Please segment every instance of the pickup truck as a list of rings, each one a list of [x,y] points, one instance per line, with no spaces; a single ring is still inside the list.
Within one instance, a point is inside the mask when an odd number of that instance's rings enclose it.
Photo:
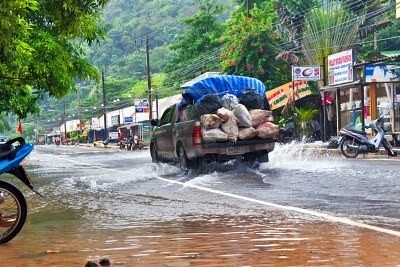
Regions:
[[[152,119],[151,124],[154,128],[150,140],[150,151],[153,162],[178,162],[179,166],[182,170],[203,168],[207,164],[215,162],[223,162],[235,159],[246,161],[252,163],[256,161],[261,162],[268,162],[268,153],[274,150],[277,138],[270,138],[264,139],[256,137],[249,140],[244,140],[216,142],[205,142],[202,135],[199,111],[194,104],[190,104],[183,110],[179,108],[179,103],[174,103],[167,108],[159,120]]]

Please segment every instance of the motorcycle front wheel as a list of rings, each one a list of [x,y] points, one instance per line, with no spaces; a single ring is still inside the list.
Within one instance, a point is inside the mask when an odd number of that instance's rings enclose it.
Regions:
[[[25,222],[27,215],[27,205],[25,197],[23,195],[16,187],[9,183],[0,180],[0,244],[6,243],[13,239],[21,230]]]
[[[393,157],[397,156],[397,152],[395,151],[393,151],[392,147],[388,141],[386,141],[388,140],[384,138],[382,141],[383,146],[386,150],[388,154],[388,156],[392,156]]]
[[[349,145],[353,145],[355,144],[352,139],[347,139],[342,142],[340,147],[341,149],[342,154],[347,158],[356,158],[358,156],[359,152],[359,150],[355,149],[350,149]]]

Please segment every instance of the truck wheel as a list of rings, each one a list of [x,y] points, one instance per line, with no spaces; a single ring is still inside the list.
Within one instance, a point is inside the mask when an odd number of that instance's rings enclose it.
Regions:
[[[255,164],[257,157],[256,153],[252,152],[251,153],[247,153],[244,158],[244,160],[247,164],[249,167],[253,167]]]
[[[150,148],[150,151],[153,164],[154,163],[158,163],[159,161],[158,153],[157,152],[154,144],[152,144]]]
[[[182,145],[180,145],[178,151],[179,167],[182,171],[186,173],[188,170],[189,164],[189,160],[187,158],[186,153]]]
[[[257,159],[259,163],[264,163],[269,161],[268,152],[269,151],[261,151],[257,153]]]

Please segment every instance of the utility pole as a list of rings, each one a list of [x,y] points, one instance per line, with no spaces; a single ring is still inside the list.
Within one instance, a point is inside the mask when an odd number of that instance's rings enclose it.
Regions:
[[[251,17],[250,13],[251,7],[251,0],[247,0],[247,18],[250,18]]]
[[[327,108],[326,110],[327,104],[327,100],[326,102],[327,95],[325,91],[323,93],[323,102],[324,100],[323,109],[323,132],[322,141],[325,142],[326,142],[327,137],[326,133],[327,129]],[[326,58],[327,57],[323,56],[323,66],[322,64],[323,70],[323,85],[326,86],[330,84],[327,81],[328,76],[326,75],[328,74],[327,71]]]
[[[105,85],[105,70],[106,69],[102,70],[102,79],[103,97],[103,108],[104,126],[104,133],[103,140],[104,142],[107,138],[107,127],[106,110],[106,102]]]
[[[81,115],[81,110],[80,95],[80,85],[79,83],[78,93],[77,91],[78,95],[78,118],[80,130],[79,132],[80,136],[82,134],[82,130]],[[79,135],[78,134],[78,144],[80,140]]]
[[[40,144],[39,141],[39,127],[37,115],[34,116],[35,120],[35,125],[36,129],[35,134],[36,140],[38,143],[36,144]]]
[[[146,38],[146,60],[147,80],[147,85],[149,104],[149,120],[153,119],[152,118],[152,99],[151,80],[150,68],[149,51],[149,39],[147,35]]]
[[[66,117],[65,119],[66,115],[66,103],[64,99],[64,109],[63,113],[64,125],[65,141],[66,143],[67,139],[67,135],[66,122]]]
[[[374,51],[378,51],[378,40],[377,42],[378,37],[378,33],[376,29],[375,28],[374,35]]]

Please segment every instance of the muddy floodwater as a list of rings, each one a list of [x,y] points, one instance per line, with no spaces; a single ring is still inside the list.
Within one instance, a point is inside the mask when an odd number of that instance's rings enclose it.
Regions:
[[[238,188],[246,186],[241,181],[244,175],[254,176],[251,187],[255,191],[246,191],[249,197],[268,199],[278,188],[271,186],[272,180],[267,181],[276,171],[269,167],[256,172],[232,170],[222,173],[187,176],[180,174],[176,167],[165,164],[153,165],[147,151],[134,153],[92,151],[81,148],[73,151],[65,150],[38,150],[33,152],[27,165],[38,190],[45,195],[45,199],[36,196],[14,180],[9,180],[18,185],[27,196],[29,211],[27,222],[22,231],[15,239],[1,247],[0,266],[84,266],[88,260],[98,261],[102,257],[110,258],[112,266],[169,266],[173,267],[194,266],[392,266],[400,266],[400,236],[396,236],[399,230],[396,226],[399,221],[397,217],[381,220],[376,227],[392,230],[394,234],[371,230],[349,224],[344,224],[301,213],[248,202],[244,199],[232,198],[229,193],[217,195],[212,191],[198,190],[185,184],[221,190],[228,189],[234,185],[235,193],[240,193]],[[380,216],[369,216],[360,221],[369,223]],[[400,202],[395,201],[391,204],[395,214]],[[165,182],[163,178],[179,182],[179,184]],[[400,190],[400,182],[395,187],[389,190]],[[328,169],[322,175],[334,175]],[[273,200],[283,198],[281,194]]]

